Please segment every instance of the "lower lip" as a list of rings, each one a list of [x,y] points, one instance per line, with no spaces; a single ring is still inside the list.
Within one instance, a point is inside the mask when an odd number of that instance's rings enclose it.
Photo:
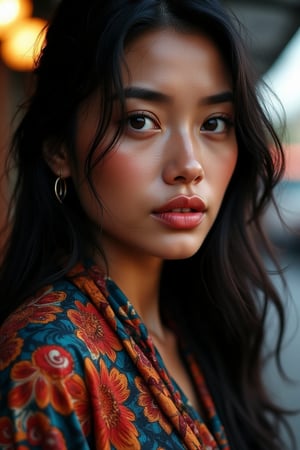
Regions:
[[[155,218],[167,226],[174,229],[180,229],[185,230],[192,229],[198,226],[202,221],[204,217],[204,212],[187,213],[165,212],[163,213],[158,213],[152,214]]]

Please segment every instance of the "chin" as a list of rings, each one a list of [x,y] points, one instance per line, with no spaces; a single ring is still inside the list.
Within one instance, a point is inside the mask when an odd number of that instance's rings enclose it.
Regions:
[[[168,260],[172,260],[187,259],[193,256],[201,247],[202,243],[201,244],[190,246],[192,245],[182,245],[178,244],[178,245],[174,244],[170,250],[171,251],[166,251],[163,257],[163,259]]]

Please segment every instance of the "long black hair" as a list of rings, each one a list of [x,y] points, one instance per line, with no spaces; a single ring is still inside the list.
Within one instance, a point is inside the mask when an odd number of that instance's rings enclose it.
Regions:
[[[95,165],[114,145],[122,133],[122,125],[100,156],[95,152],[105,136],[111,119],[113,94],[119,98],[121,111],[124,111],[121,70],[126,45],[146,30],[169,26],[176,29],[204,33],[212,39],[221,52],[233,79],[236,136],[239,150],[237,165],[217,218],[203,245],[193,257],[183,261],[165,261],[161,280],[161,301],[162,315],[177,322],[194,347],[229,437],[231,448],[235,450],[278,450],[282,448],[274,423],[281,418],[281,411],[270,402],[262,381],[262,347],[264,335],[264,322],[269,305],[274,305],[279,317],[278,355],[284,327],[284,310],[279,298],[267,275],[261,256],[262,252],[271,253],[260,222],[264,208],[272,199],[272,190],[283,174],[284,158],[279,139],[266,116],[256,89],[256,81],[237,27],[217,1],[212,0],[74,0],[62,0],[48,28],[44,47],[36,64],[34,92],[26,105],[25,112],[14,135],[9,158],[10,169],[15,179],[6,232],[7,236],[0,274],[1,321],[40,287],[61,277],[79,260],[85,257],[85,248],[95,246],[87,217],[78,200],[72,181],[68,179],[68,194],[62,206],[56,199],[53,190],[55,179],[43,156],[45,149],[54,154],[63,146],[73,158],[77,110],[94,92],[100,92],[98,128],[85,163],[85,174],[93,190],[91,173]]]

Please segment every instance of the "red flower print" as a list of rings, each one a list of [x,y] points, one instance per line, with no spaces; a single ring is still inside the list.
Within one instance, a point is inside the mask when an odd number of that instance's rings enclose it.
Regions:
[[[54,378],[64,378],[72,372],[73,368],[73,363],[71,355],[64,348],[57,346],[52,345],[48,345],[40,348],[33,353],[33,361],[40,369]]]
[[[8,417],[1,417],[0,420],[0,448],[11,448],[12,450],[13,440],[13,425],[11,421]]]
[[[14,334],[21,329],[25,327],[28,322],[28,320],[33,312],[34,312],[34,308],[26,305],[26,307],[22,307],[18,309],[16,313],[10,315],[1,328],[1,335],[8,335]]]
[[[31,446],[41,446],[45,450],[66,450],[67,448],[62,432],[57,428],[51,425],[47,417],[42,413],[39,412],[32,415],[28,418],[26,426],[27,430],[28,441]]]
[[[147,418],[149,422],[159,422],[160,426],[163,428],[166,433],[170,434],[171,430],[171,425],[167,422],[162,413],[158,405],[153,397],[149,391],[148,387],[145,384],[143,380],[139,377],[135,378],[135,383],[141,394],[138,399],[138,404],[144,408],[144,414]]]
[[[70,394],[73,402],[73,406],[79,420],[82,429],[85,436],[87,436],[90,432],[90,402],[88,393],[84,382],[80,376],[75,374],[66,380],[65,383],[66,388]]]
[[[10,407],[17,409],[25,407],[33,397],[40,408],[45,408],[50,402],[54,409],[62,414],[68,414],[71,410],[71,405],[70,400],[67,396],[64,384],[64,380],[73,373],[73,361],[70,353],[61,347],[48,345],[40,348],[32,353],[32,361],[21,361],[14,365],[11,372],[11,378],[17,384],[9,393],[8,398]]]
[[[98,374],[95,367],[91,361],[86,359],[86,369],[87,385],[89,386],[95,414],[95,427],[98,431],[97,442],[97,448],[104,450],[109,450],[112,445],[120,450],[126,450],[133,449],[137,450],[141,448],[140,444],[137,438],[138,434],[136,427],[132,423],[135,419],[134,413],[128,408],[124,404],[128,398],[130,393],[126,376],[113,367],[109,372],[103,361],[100,361],[100,369]]]
[[[78,327],[76,333],[77,337],[83,341],[86,344],[90,351],[93,359],[97,359],[100,353],[105,354],[114,362],[116,358],[116,351],[123,349],[120,342],[104,319],[97,311],[93,305],[89,304],[85,306],[79,302],[75,302],[78,310],[69,310],[67,314],[70,320]]]
[[[3,370],[11,364],[16,358],[20,354],[23,344],[23,340],[15,335],[17,334],[10,335],[0,333],[0,371]]]
[[[9,317],[1,329],[1,333],[10,335],[25,327],[29,323],[48,323],[54,321],[56,318],[56,314],[62,311],[62,308],[53,304],[59,303],[66,298],[66,293],[59,291],[51,291],[51,285],[39,292],[36,297],[32,298],[16,311],[17,312]]]
[[[54,304],[59,304],[66,299],[67,294],[65,292],[57,291],[52,291],[33,302],[34,312],[30,318],[29,323],[48,323],[54,321],[56,318],[56,314],[62,311],[62,308],[59,306],[54,306]]]

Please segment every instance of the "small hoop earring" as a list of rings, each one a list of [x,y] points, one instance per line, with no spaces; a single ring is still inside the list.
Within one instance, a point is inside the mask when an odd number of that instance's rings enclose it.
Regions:
[[[58,176],[55,182],[54,190],[55,194],[56,197],[59,202],[62,203],[66,196],[67,192],[67,184],[65,179],[60,176]]]

